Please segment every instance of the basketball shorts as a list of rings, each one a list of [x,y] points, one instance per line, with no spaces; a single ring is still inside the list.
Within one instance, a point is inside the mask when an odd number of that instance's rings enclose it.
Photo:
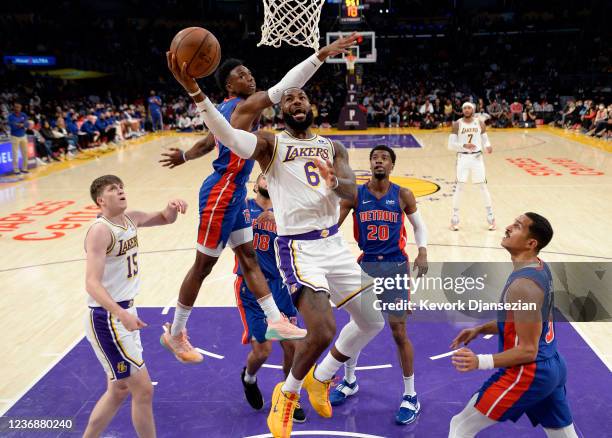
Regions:
[[[482,183],[486,182],[486,178],[484,160],[482,153],[472,154],[463,154],[459,153],[457,156],[457,173],[456,178],[458,182],[464,183],[468,181],[468,178],[471,174],[471,179],[472,183]]]
[[[315,231],[293,236],[279,236],[275,242],[275,249],[278,266],[284,281],[287,285],[292,296],[294,303],[297,303],[302,287],[308,287],[315,291],[327,293],[336,307],[340,308],[359,295],[366,289],[371,289],[372,281],[366,274],[362,275],[362,271],[341,235],[337,233],[338,229],[337,225],[328,229]]]
[[[217,172],[213,172],[202,184],[199,195],[199,223],[196,249],[201,252],[212,257],[219,257],[228,243],[231,249],[253,240],[253,235],[249,209],[246,200],[246,185],[237,185],[227,177]]]
[[[145,365],[142,354],[143,350],[140,337],[140,331],[136,330],[131,332],[126,329],[121,322],[102,307],[90,307],[86,316],[86,336],[110,380],[117,380],[126,378],[138,371]],[[132,314],[137,315],[137,310],[132,305],[133,301],[125,301],[118,304]]]
[[[544,427],[556,429],[566,427],[572,423],[572,418],[566,395],[566,383],[567,371],[564,359],[557,353],[552,357],[545,360],[511,368],[501,369],[491,376],[478,391],[475,408],[488,417],[497,421],[503,421],[510,420],[515,422],[525,413],[534,426],[540,424]]]
[[[260,343],[266,342],[265,336],[267,328],[266,318],[264,313],[252,292],[249,289],[243,277],[239,275],[236,278],[234,286],[236,301],[243,325],[244,329],[242,337],[242,343],[247,344],[253,339]],[[281,278],[275,278],[271,279],[266,279],[270,290],[279,309],[293,324],[297,324],[297,311],[292,301],[288,290]]]
[[[371,259],[365,259],[360,262],[361,269],[369,276],[373,278],[375,286],[374,291],[379,301],[378,305],[382,312],[397,317],[401,317],[407,314],[407,306],[410,296],[410,265],[406,256],[403,261],[371,261]],[[384,281],[387,279],[392,279],[392,281]]]

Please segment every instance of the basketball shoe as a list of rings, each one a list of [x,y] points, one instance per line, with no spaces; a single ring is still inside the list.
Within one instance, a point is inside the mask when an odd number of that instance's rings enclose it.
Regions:
[[[319,381],[314,376],[315,365],[313,366],[306,376],[303,382],[303,388],[308,392],[309,400],[312,406],[319,415],[325,418],[330,418],[332,415],[332,407],[330,403],[329,396],[330,387],[334,380]]]
[[[358,393],[359,387],[356,380],[350,385],[344,378],[341,383],[330,393],[329,399],[332,406],[337,406],[341,405],[345,402],[347,398]]]
[[[203,355],[200,353],[189,343],[186,329],[183,329],[179,335],[175,336],[171,336],[171,324],[167,322],[164,326],[164,332],[160,338],[160,344],[173,353],[178,360],[183,363],[199,363],[203,361]]]
[[[267,418],[267,425],[274,438],[287,438],[291,435],[293,423],[293,416],[299,400],[299,394],[281,391],[284,382],[280,382],[276,386],[273,392],[270,412]]]
[[[267,328],[265,336],[266,340],[297,340],[305,338],[307,331],[292,324],[290,322],[286,316],[281,315],[281,319],[277,321],[267,323]]]

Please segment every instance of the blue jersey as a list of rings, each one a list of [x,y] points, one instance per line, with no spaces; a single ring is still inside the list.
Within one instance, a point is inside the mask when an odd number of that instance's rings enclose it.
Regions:
[[[218,156],[213,162],[213,167],[216,172],[222,175],[227,175],[228,179],[233,181],[237,186],[244,185],[248,180],[254,165],[254,160],[247,160],[240,157],[235,154],[228,148],[221,143],[215,137],[215,141],[218,148]],[[220,113],[230,122],[232,114],[237,104],[244,99],[235,97],[226,100],[217,107]],[[255,126],[253,132],[259,127]]]
[[[16,113],[11,113],[8,117],[8,123],[10,127],[10,135],[17,137],[22,137],[26,135],[25,131],[27,127],[28,118],[26,114],[21,111],[18,116]]]
[[[151,96],[148,98],[149,108],[151,112],[160,112],[161,108],[160,103],[161,103],[161,99],[157,96]]]
[[[372,262],[381,261],[404,261],[408,258],[405,249],[407,236],[404,224],[404,213],[401,207],[400,198],[400,186],[391,183],[388,191],[381,199],[377,199],[370,191],[365,183],[358,188],[358,194],[353,214],[355,239],[363,253],[360,257],[360,261]]]
[[[258,205],[254,199],[248,199],[247,202],[253,229],[253,245],[257,255],[258,263],[267,280],[280,278],[280,274],[276,263],[276,259],[274,247],[274,243],[277,237],[276,227],[275,223],[258,223],[257,218],[263,213],[263,209]],[[236,274],[243,275],[239,265]]]
[[[553,282],[551,273],[547,264],[538,259],[539,263],[537,267],[530,266],[519,269],[511,273],[506,283],[502,296],[502,301],[505,302],[507,290],[511,283],[518,278],[524,278],[529,279],[536,283],[543,291],[544,297],[542,308],[542,331],[538,345],[538,354],[536,358],[536,362],[542,361],[551,358],[557,354],[556,341],[554,331],[553,309],[554,305],[553,292]],[[504,351],[514,347],[518,342],[518,337],[515,330],[513,311],[498,311],[499,348],[499,352]]]

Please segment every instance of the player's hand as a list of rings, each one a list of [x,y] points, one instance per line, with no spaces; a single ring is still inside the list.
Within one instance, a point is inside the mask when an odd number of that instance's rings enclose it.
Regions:
[[[493,148],[490,146],[489,146],[485,148],[487,153],[490,154],[493,152]]]
[[[329,159],[323,160],[317,157],[317,158],[314,162],[321,176],[326,183],[329,188],[335,188],[338,184],[338,179],[335,172],[333,165]]]
[[[479,362],[477,357],[474,352],[469,349],[464,347],[454,353],[452,357],[452,363],[458,371],[466,372],[478,369]]]
[[[266,211],[259,215],[256,220],[258,224],[270,224],[275,225],[275,220],[273,212],[269,210],[266,210]]]
[[[187,204],[184,200],[180,199],[173,199],[175,200],[170,200],[168,203],[167,208],[182,214],[185,214],[187,210],[188,205]]]
[[[469,143],[468,144],[464,144],[463,147],[466,149],[471,150],[469,151],[475,150],[477,146],[473,144]]]
[[[341,53],[348,53],[348,47],[354,46],[359,36],[358,32],[353,32],[352,34],[346,37],[341,37],[337,39],[333,42],[326,46],[320,49],[318,53],[318,58],[322,61],[331,56],[337,55]]]
[[[420,252],[418,256],[415,258],[413,266],[413,270],[417,269],[417,277],[420,277],[426,274],[428,270],[428,266],[427,257],[426,253],[422,253]]]
[[[182,164],[186,162],[183,157],[183,150],[176,148],[170,148],[166,151],[161,154],[163,158],[159,160],[163,167],[168,167],[171,169]]]
[[[147,327],[147,324],[141,320],[135,315],[125,310],[119,314],[118,318],[122,324],[127,330],[131,332],[142,328]]]
[[[480,334],[477,327],[475,328],[465,329],[461,331],[457,337],[451,342],[450,348],[454,349],[458,348],[460,344],[467,345]]]
[[[199,86],[193,77],[190,76],[187,72],[187,63],[185,62],[180,66],[175,54],[170,51],[166,51],[167,60],[167,64],[169,69],[172,73],[174,77],[183,87],[188,93],[193,93],[199,90]]]

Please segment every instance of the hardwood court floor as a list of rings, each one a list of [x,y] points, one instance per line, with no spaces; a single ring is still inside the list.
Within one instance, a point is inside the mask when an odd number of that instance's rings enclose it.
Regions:
[[[211,171],[213,154],[171,170],[161,167],[158,162],[162,149],[169,147],[187,148],[197,140],[195,135],[162,135],[148,137],[139,143],[87,161],[77,160],[36,172],[25,181],[0,185],[0,241],[2,245],[0,315],[4,329],[0,333],[2,377],[0,381],[0,414],[4,411],[82,337],[85,307],[83,239],[88,225],[96,215],[88,192],[90,181],[103,174],[115,173],[125,181],[130,209],[150,210],[163,208],[169,198],[180,197],[189,202],[189,212],[171,226],[139,230],[142,289],[137,301],[138,306],[173,307],[179,286],[194,257],[194,243],[198,220],[197,203],[200,184]],[[604,263],[612,261],[612,237],[610,230],[612,211],[612,154],[547,129],[494,131],[490,135],[495,153],[486,156],[487,175],[499,230],[488,233],[480,194],[469,185],[462,202],[462,230],[456,233],[448,230],[455,173],[455,155],[446,149],[448,132],[384,130],[367,130],[371,143],[389,141],[388,135],[412,134],[423,147],[397,149],[398,159],[394,173],[395,181],[413,188],[419,195],[419,208],[429,228],[429,261],[508,261],[508,255],[499,245],[504,227],[523,211],[535,211],[549,218],[555,230],[555,238],[541,255],[545,261],[588,261]],[[233,254],[226,250],[203,287],[197,302],[197,306],[234,306],[233,281]],[[582,323],[574,327],[612,370],[611,327],[605,323]],[[368,148],[350,149],[351,164],[363,181],[368,170]],[[351,220],[341,228],[356,255],[358,251],[352,236]],[[367,134],[327,130],[321,134]],[[416,253],[412,242],[407,249],[412,258]],[[251,179],[257,177],[257,165]]]

